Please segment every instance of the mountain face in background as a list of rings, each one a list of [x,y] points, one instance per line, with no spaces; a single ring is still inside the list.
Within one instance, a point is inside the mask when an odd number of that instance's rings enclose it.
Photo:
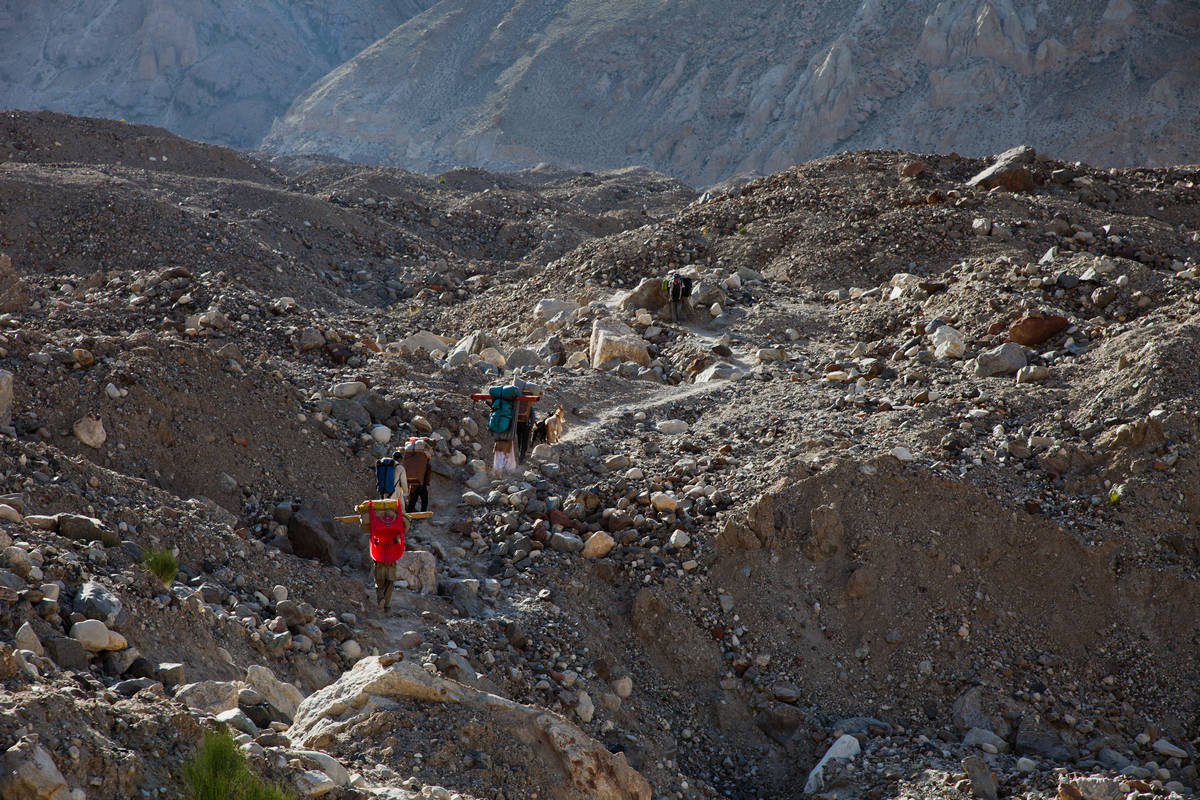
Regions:
[[[192,138],[241,147],[255,147],[272,123],[307,86],[416,13],[432,5],[433,0],[67,0],[50,2],[0,0],[0,108],[39,108],[155,124]]]
[[[192,138],[242,147],[324,154],[430,172],[462,164],[509,170],[549,162],[580,170],[646,165],[699,186],[737,175],[767,173],[838,150],[882,147],[979,155],[1027,142],[1057,157],[1115,166],[1200,162],[1200,82],[1200,6],[1193,0],[821,0],[799,3],[770,0],[402,0],[68,0],[58,3],[0,0],[0,108],[42,108],[156,124]]]
[[[765,173],[836,150],[878,147],[984,154],[1026,141],[1059,157],[1109,165],[1166,164],[1200,160],[1200,83],[1200,6],[1181,0],[1040,0],[1036,4],[1003,0],[824,0],[800,4],[775,0],[682,0],[516,0],[512,2],[442,0],[328,74],[300,96],[264,141],[270,150],[328,153],[426,171],[460,163],[510,169],[547,161],[586,169],[642,163],[700,186],[742,173]]]

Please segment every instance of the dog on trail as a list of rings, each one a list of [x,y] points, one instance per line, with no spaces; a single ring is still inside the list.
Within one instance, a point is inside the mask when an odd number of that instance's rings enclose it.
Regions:
[[[558,405],[554,413],[548,417],[537,422],[534,429],[533,439],[535,443],[542,442],[553,444],[560,442],[563,431],[566,411],[562,405]]]

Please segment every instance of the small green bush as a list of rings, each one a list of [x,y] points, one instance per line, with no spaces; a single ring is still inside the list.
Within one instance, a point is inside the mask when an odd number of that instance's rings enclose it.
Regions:
[[[190,800],[292,800],[292,796],[276,785],[266,783],[262,778],[250,770],[242,753],[228,730],[207,733],[198,751],[184,766],[184,776],[191,792]]]
[[[162,549],[150,549],[144,555],[142,562],[144,566],[158,577],[164,585],[170,585],[178,571],[178,563],[176,558],[170,550]]]

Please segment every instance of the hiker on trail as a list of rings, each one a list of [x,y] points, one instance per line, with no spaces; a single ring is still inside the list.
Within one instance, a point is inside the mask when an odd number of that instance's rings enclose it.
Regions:
[[[484,393],[471,394],[471,400],[485,400],[490,403],[491,411],[488,422],[488,430],[492,434],[494,443],[493,470],[502,473],[515,471],[520,460],[528,449],[534,426],[532,404],[540,400],[540,388],[516,377],[512,385],[492,386]]]
[[[402,498],[407,496],[409,491],[405,473],[400,467],[402,456],[401,451],[394,451],[390,457],[380,458],[376,463],[376,489],[380,500]]]
[[[383,611],[389,611],[391,598],[397,576],[397,563],[405,551],[405,517],[402,499],[367,502],[365,525],[369,536],[369,550],[372,561],[377,607]]]
[[[672,323],[677,323],[686,316],[684,305],[692,290],[692,281],[690,277],[677,273],[673,273],[663,280],[662,290],[668,296]]]
[[[527,400],[517,399],[516,422],[517,426],[516,439],[518,450],[518,463],[524,463],[530,446],[536,421],[533,405],[537,400]],[[521,397],[540,397],[541,391],[538,386],[519,378],[514,378],[514,383],[521,391]]]
[[[409,439],[405,444],[401,459],[402,469],[408,488],[405,493],[407,497],[406,510],[427,511],[429,504],[429,488],[431,477],[431,455],[430,439],[422,437]]]

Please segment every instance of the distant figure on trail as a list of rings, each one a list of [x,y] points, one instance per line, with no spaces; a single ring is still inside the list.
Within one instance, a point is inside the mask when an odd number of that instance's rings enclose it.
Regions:
[[[406,490],[407,501],[406,510],[411,511],[417,510],[424,511],[428,510],[429,500],[429,488],[431,477],[431,450],[429,438],[410,438],[404,446],[401,461],[408,488]]]
[[[491,411],[488,422],[488,429],[494,440],[493,471],[499,473],[514,472],[528,450],[534,427],[533,406],[540,399],[541,391],[536,385],[515,377],[513,384],[493,386],[484,393],[477,393],[470,396],[472,400],[485,400],[490,403]]]
[[[670,314],[672,322],[677,323],[686,316],[684,305],[692,290],[692,281],[690,277],[677,273],[673,273],[663,280],[662,288],[664,293],[669,297]]]

